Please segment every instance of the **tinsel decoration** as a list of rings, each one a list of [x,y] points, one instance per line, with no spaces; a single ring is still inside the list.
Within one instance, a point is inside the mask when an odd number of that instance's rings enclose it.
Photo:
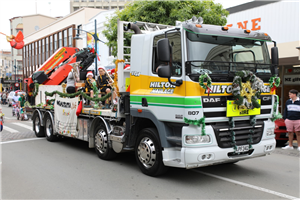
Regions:
[[[273,92],[275,89],[276,91],[276,89],[280,84],[280,77],[278,77],[276,75],[272,76],[269,80],[269,85],[270,83],[269,87],[271,88],[271,92]]]
[[[279,100],[279,99],[278,95],[275,95],[277,99],[277,100],[273,106],[273,114],[271,120],[273,122],[277,120],[277,119],[281,119],[282,118],[282,114],[278,112],[277,114],[277,108]]]
[[[184,117],[184,121],[185,123],[195,125],[200,127],[200,125],[202,129],[201,130],[202,134],[201,134],[202,136],[206,135],[205,128],[205,117],[203,117],[198,120],[191,120]]]
[[[91,101],[94,101],[98,103],[99,101],[103,101],[111,96],[111,93],[109,93],[104,96],[100,98],[97,97],[93,97],[93,98],[89,96],[85,93],[81,91],[75,92],[77,93],[67,94],[57,91],[52,91],[54,92],[45,92],[46,97],[47,96],[51,96],[51,98],[54,94],[58,94],[61,97],[66,97],[73,98],[79,95],[81,95],[85,98]]]
[[[39,83],[34,83],[34,91],[32,95],[34,97],[38,94],[39,88]]]
[[[231,132],[231,137],[232,145],[235,152],[237,149],[235,137],[236,134],[235,133],[232,129]],[[235,126],[234,122],[232,117],[229,117],[229,124],[230,128],[234,128]]]
[[[263,89],[264,85],[263,81],[259,78],[254,75],[252,71],[248,71],[242,70],[244,71],[237,72],[232,84],[232,91],[235,102],[234,100],[234,103],[239,106],[237,107],[241,110],[245,109],[249,109],[260,108],[260,104],[259,104],[258,100]],[[246,81],[246,83],[242,83],[242,79]]]
[[[249,149],[252,149],[253,138],[252,138],[255,131],[254,132],[254,127],[256,124],[256,116],[254,115],[255,116],[250,116],[250,124],[252,127],[253,128],[249,130],[250,134],[249,133],[247,141],[249,145]]]
[[[94,97],[98,97],[99,91],[96,84],[96,82],[95,80],[92,84],[92,88],[94,93]]]
[[[206,73],[204,74],[203,74],[199,76],[199,84],[203,89],[207,90],[208,95],[209,97],[209,93],[213,90],[210,89],[212,82],[210,76]],[[207,83],[205,86],[204,81],[205,77],[207,79]]]

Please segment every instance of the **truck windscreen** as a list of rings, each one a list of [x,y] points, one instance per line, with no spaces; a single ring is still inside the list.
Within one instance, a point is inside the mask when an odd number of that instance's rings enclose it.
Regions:
[[[244,38],[227,37],[223,36],[199,34],[187,31],[187,69],[188,67],[187,74],[202,74],[206,73],[211,74],[225,74],[232,73],[243,70],[249,70],[257,74],[266,75],[271,74],[271,63],[267,47],[265,41],[256,40]]]

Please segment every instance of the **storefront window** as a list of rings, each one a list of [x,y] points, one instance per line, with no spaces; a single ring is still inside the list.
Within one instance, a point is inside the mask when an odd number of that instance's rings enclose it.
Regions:
[[[73,29],[71,28],[68,29],[69,35],[69,47],[72,47],[73,35]]]
[[[67,30],[64,30],[63,33],[64,41],[63,46],[65,46],[66,48],[67,44],[67,38],[68,40],[67,35]]]

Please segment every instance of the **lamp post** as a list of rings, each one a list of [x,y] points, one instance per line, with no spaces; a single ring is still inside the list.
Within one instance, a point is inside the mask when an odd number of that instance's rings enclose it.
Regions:
[[[16,70],[17,72],[16,68],[17,70],[16,62],[16,58],[15,61],[15,65],[12,66],[15,68],[15,84],[16,82]],[[16,89],[16,85],[14,85],[15,87],[15,91]],[[13,62],[13,61],[12,60],[12,62]]]
[[[93,34],[87,31],[80,29],[74,29],[77,30],[77,33],[75,37],[73,38],[77,40],[79,39],[83,39],[80,36],[80,35],[79,31],[83,31],[93,36],[95,43],[95,49],[96,53],[95,62],[95,78],[97,75],[97,70],[98,72],[97,67],[97,41],[99,41],[103,43],[106,43],[102,41],[98,38],[97,33],[97,21],[95,18],[95,33]]]

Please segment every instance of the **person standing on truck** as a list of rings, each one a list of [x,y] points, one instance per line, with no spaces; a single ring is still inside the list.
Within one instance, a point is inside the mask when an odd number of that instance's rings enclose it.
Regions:
[[[73,70],[72,68],[68,75],[67,80],[67,85],[66,90],[68,94],[71,94],[76,92],[75,86],[76,82],[80,81],[79,80],[78,78],[75,78],[75,76],[73,72]]]
[[[298,147],[298,151],[300,151],[300,100],[298,96],[297,98],[298,92],[298,91],[294,89],[292,89],[289,91],[289,95],[290,99],[286,101],[286,104],[283,116],[283,118],[285,121],[285,122],[289,137],[289,144],[286,146],[281,148],[284,149],[294,149],[293,146],[294,131],[295,131],[297,138]]]

